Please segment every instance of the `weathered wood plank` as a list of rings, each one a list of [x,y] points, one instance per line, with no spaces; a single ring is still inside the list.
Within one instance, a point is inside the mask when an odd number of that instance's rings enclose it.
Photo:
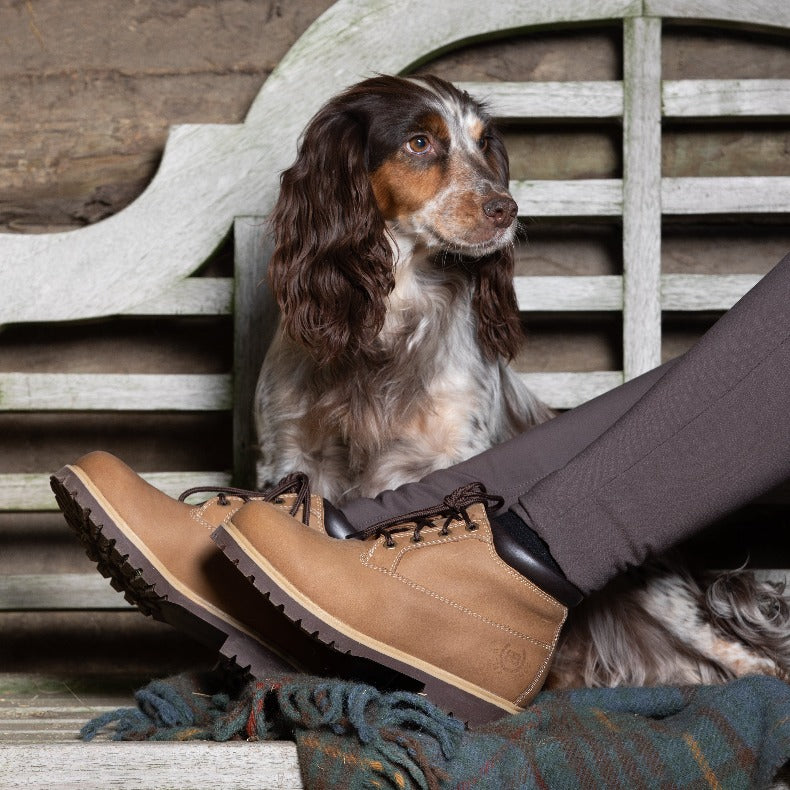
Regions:
[[[497,83],[475,82],[459,82],[459,86],[477,98],[484,100],[494,116],[501,118],[610,118],[623,116],[623,92],[622,83],[610,81],[591,81],[587,82],[501,82]],[[774,79],[714,80],[668,80],[662,82],[662,106],[664,117],[764,117],[790,115],[790,80]]]
[[[580,179],[571,181],[555,180],[519,180],[511,181],[510,188],[514,198],[519,205],[519,212],[521,216],[537,217],[620,216],[623,208],[623,187],[620,179]]]
[[[44,512],[58,510],[49,483],[49,474],[40,474],[8,473],[0,475],[0,510],[17,511],[39,511]],[[173,497],[178,497],[181,492],[191,487],[212,485],[221,486],[229,485],[231,481],[230,474],[223,472],[163,472],[145,473],[140,475],[153,485]]]
[[[159,316],[184,316],[227,315],[231,313],[233,301],[233,278],[211,277],[196,277],[185,279],[163,293],[143,303],[121,311],[120,315]]]
[[[765,177],[663,178],[660,183],[660,203],[655,203],[665,215],[776,213],[790,211],[790,177]],[[587,179],[570,181],[512,181],[510,186],[521,215],[540,217],[567,216],[617,216],[622,213],[624,185],[619,179]]]
[[[665,81],[662,85],[663,116],[673,118],[694,117],[698,118],[707,117],[729,118],[746,117],[765,117],[790,115],[790,80],[684,80],[680,81]]]
[[[0,575],[0,611],[17,611],[120,610],[129,609],[130,605],[124,600],[123,596],[111,587],[109,581],[98,573],[80,574],[53,574]]]
[[[514,283],[519,309],[523,311],[586,311],[621,310],[623,302],[622,293],[622,277],[614,275],[602,276],[518,276],[514,278]]]
[[[50,699],[47,693],[34,697],[5,692],[0,697],[0,746],[9,744],[75,741],[82,726],[93,717],[131,704],[129,696],[117,697],[112,705],[95,704],[92,700],[83,700],[75,694],[68,698]],[[30,679],[35,684],[35,678]]]
[[[0,716],[10,716],[9,710],[17,710],[22,716],[28,708],[34,712],[30,714],[57,717],[63,715],[82,715],[95,710],[111,710],[129,704],[133,690],[148,678],[148,674],[141,676],[119,673],[108,670],[111,674],[84,674],[77,669],[78,675],[67,673],[55,676],[39,672],[0,672]],[[130,609],[122,616],[130,616],[137,620],[139,615]]]
[[[601,372],[580,373],[544,372],[520,373],[520,377],[529,388],[542,400],[553,408],[560,409],[572,408],[623,383],[623,376],[621,371],[603,371]]]
[[[6,744],[19,745],[24,744],[59,744],[65,742],[73,742],[77,739],[80,727],[92,717],[86,716],[85,721],[61,728],[54,724],[42,724],[40,728],[20,728],[25,725],[19,725],[7,734],[0,728],[0,759],[2,759],[2,752]],[[0,764],[0,780],[2,777],[2,764]]]
[[[0,411],[154,411],[222,411],[232,409],[232,378],[227,374],[112,374],[0,373]]]
[[[790,4],[773,0],[645,0],[643,13],[647,16],[745,23],[747,25],[771,27],[790,27]]]
[[[621,117],[623,109],[623,91],[621,83],[612,81],[593,81],[589,82],[500,82],[496,83],[476,82],[461,82],[456,84],[476,98],[484,101],[493,115],[498,118],[612,118]]]
[[[209,5],[188,0],[169,0],[164,4],[151,0],[117,5],[106,0],[81,0],[78,14],[58,0],[35,0],[20,6],[3,2],[1,14],[5,45],[0,52],[0,114],[3,142],[0,152],[1,226],[42,231],[84,224],[118,212],[140,193],[155,172],[169,126],[181,123],[239,123],[268,74],[296,39],[333,0],[306,0],[278,5],[220,0]]]
[[[0,72],[21,80],[37,75],[69,76],[79,91],[82,81],[73,76],[80,73],[86,83],[100,79],[113,79],[116,86],[127,86],[125,78],[147,76],[154,78],[230,75],[236,72],[263,79],[315,17],[329,6],[333,0],[307,0],[275,10],[266,4],[240,4],[232,0],[217,0],[210,5],[196,4],[191,0],[169,0],[165,4],[152,0],[116,5],[105,0],[80,0],[80,17],[60,0],[37,0],[29,5],[3,4],[4,33],[9,37],[9,46],[0,51]],[[133,107],[113,108],[119,110],[118,119],[127,120]],[[59,107],[51,107],[43,117],[58,112]],[[145,103],[139,113],[144,114]]]
[[[623,360],[625,380],[635,377],[660,364],[661,356],[660,253],[661,229],[661,111],[660,100],[661,20],[637,18],[626,20],[624,28],[624,78],[625,84],[623,146],[624,150],[623,179]]]
[[[671,215],[718,214],[743,214],[782,213],[790,211],[790,177],[771,177],[668,178],[663,179],[661,187],[661,201],[664,213]]]
[[[303,787],[300,777],[295,744],[288,742],[249,742],[217,743],[193,741],[185,743],[125,742],[0,745],[0,783],[5,790],[17,790],[21,788],[47,790],[56,786],[60,790],[108,790],[133,787],[166,788],[173,790],[228,787],[237,790],[296,790]]]
[[[620,311],[623,306],[623,284],[622,277],[614,275],[594,276],[518,276],[513,279],[520,311]],[[660,276],[660,302],[662,310],[682,311],[727,310],[760,280],[761,275],[666,274]]]
[[[751,288],[761,279],[761,275],[713,275],[691,274],[662,275],[661,282],[661,305],[663,310],[685,311],[704,310],[728,310]]]

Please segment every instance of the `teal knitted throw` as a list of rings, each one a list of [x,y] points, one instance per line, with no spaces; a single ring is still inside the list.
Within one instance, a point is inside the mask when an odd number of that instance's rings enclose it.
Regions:
[[[639,788],[719,788],[726,790],[768,787],[778,769],[790,759],[790,686],[772,677],[749,677],[726,685],[682,688],[588,689],[560,693],[542,692],[525,712],[470,731],[419,695],[403,692],[381,692],[362,684],[300,676],[280,676],[235,689],[222,688],[219,676],[190,674],[154,681],[136,693],[137,708],[121,709],[96,718],[84,727],[81,735],[87,741],[108,728],[118,740],[252,740],[295,739],[305,788],[480,788],[514,789]]]

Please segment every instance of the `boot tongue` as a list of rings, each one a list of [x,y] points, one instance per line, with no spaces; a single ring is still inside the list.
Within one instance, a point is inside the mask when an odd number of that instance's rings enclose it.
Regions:
[[[325,499],[323,504],[324,512],[324,528],[326,533],[331,537],[340,539],[344,539],[358,531],[358,528],[351,524],[343,513]]]

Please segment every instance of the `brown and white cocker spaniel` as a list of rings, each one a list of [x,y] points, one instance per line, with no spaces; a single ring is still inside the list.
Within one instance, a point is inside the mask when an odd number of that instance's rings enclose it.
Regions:
[[[259,484],[272,483],[294,469],[308,473],[313,488],[333,502],[372,495],[468,458],[550,416],[548,409],[523,387],[506,363],[519,349],[522,333],[512,279],[517,206],[508,191],[509,171],[506,147],[479,103],[435,76],[410,79],[382,76],[357,84],[330,101],[313,119],[304,134],[296,163],[284,173],[273,219],[276,246],[270,265],[270,280],[281,310],[280,327],[265,360],[255,397],[260,443]]]
[[[381,76],[356,84],[327,103],[313,118],[303,136],[295,164],[283,174],[281,193],[273,214],[275,245],[269,277],[281,310],[280,325],[259,377],[255,407],[260,448],[258,483],[263,487],[296,470],[308,473],[313,489],[336,504],[357,496],[371,496],[470,457],[552,415],[526,388],[507,365],[521,345],[521,326],[512,280],[517,207],[508,190],[509,168],[504,143],[481,104],[447,82],[432,76],[405,78]],[[699,579],[672,563],[641,572],[638,579],[622,579],[572,612],[549,684],[554,686],[716,682],[752,672],[786,676],[790,661],[790,611],[782,590],[745,572]]]

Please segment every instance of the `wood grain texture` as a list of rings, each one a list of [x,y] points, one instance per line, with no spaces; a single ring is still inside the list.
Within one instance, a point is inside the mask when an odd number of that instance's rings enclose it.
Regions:
[[[0,473],[0,510],[11,511],[56,511],[57,507],[49,483],[49,474],[33,473]],[[183,490],[198,486],[226,486],[231,484],[230,473],[213,471],[199,472],[164,472],[142,473],[141,476],[154,486],[172,497],[178,497]]]
[[[233,279],[220,277],[195,277],[182,280],[173,287],[145,302],[120,313],[122,315],[154,316],[210,316],[231,314],[233,299]]]
[[[151,0],[116,6],[104,0],[87,0],[80,15],[71,14],[59,0],[35,0],[32,6],[42,39],[35,37],[27,4],[8,2],[0,6],[6,45],[0,53],[0,107],[4,144],[0,154],[0,226],[39,231],[89,224],[119,211],[140,193],[154,174],[170,124],[241,121],[260,84],[302,29],[329,4],[329,0],[304,0],[292,4],[245,3],[240,0],[218,0],[211,7],[183,0],[171,0],[164,6]],[[547,31],[445,54],[428,66],[452,79],[611,80],[619,76],[621,39],[618,28],[591,26]],[[671,78],[691,76],[790,76],[789,61],[778,40],[758,36],[749,41],[735,31],[700,35],[674,26],[665,32],[664,69]]]
[[[14,293],[22,290],[31,270],[37,270],[40,278],[29,299],[4,302],[0,310],[0,322],[56,320],[115,314],[156,298],[198,267],[220,243],[245,200],[252,200],[255,192],[251,177],[239,183],[239,172],[261,172],[259,157],[242,127],[181,126],[172,130],[158,174],[142,197],[118,215],[78,231],[41,235],[0,235],[0,278]]]
[[[633,0],[602,0],[596,3],[559,0],[549,4],[534,0],[508,0],[492,5],[466,4],[461,14],[456,4],[438,4],[428,7],[420,3],[382,2],[372,11],[366,0],[341,0],[318,19],[307,35],[303,36],[279,64],[254,102],[246,120],[253,121],[273,108],[284,110],[283,98],[299,94],[304,100],[306,116],[303,121],[319,108],[320,100],[308,86],[317,74],[326,75],[331,68],[337,89],[371,73],[368,62],[374,52],[378,64],[375,70],[396,73],[427,60],[431,54],[472,39],[491,38],[535,27],[616,19],[640,13],[642,4]],[[342,49],[344,57],[341,63],[336,62],[333,52]],[[353,26],[346,23],[349,17],[357,20]],[[303,124],[293,129],[298,133]]]
[[[625,98],[623,127],[623,334],[624,372],[626,380],[634,378],[661,363],[660,253],[661,229],[661,110],[660,99],[661,23],[659,19],[626,19],[624,31],[624,64]]]
[[[299,773],[295,744],[282,742],[238,743],[195,742],[185,743],[77,743],[0,745],[0,782],[5,790],[17,790],[21,788],[48,790],[53,787],[53,771],[57,774],[56,787],[60,790],[109,790],[134,787],[165,788],[172,790],[228,787],[237,790],[295,790],[303,787]]]
[[[681,215],[710,214],[760,214],[783,213],[790,211],[790,177],[782,176],[770,177],[664,178],[661,185],[661,202],[665,213]]]
[[[663,81],[662,86],[663,116],[673,118],[703,118],[708,117],[725,118],[790,116],[790,80],[684,80],[680,81]]]
[[[719,124],[712,119],[710,124],[702,119],[681,120],[667,123],[663,136],[662,169],[665,178],[790,177],[790,126],[784,115],[773,119],[749,119],[739,123],[726,119]]]
[[[644,0],[644,16],[731,22],[736,22],[749,26],[790,28],[790,5],[772,0]]]
[[[553,408],[560,409],[572,408],[623,383],[623,373],[618,371],[603,371],[583,373],[546,373],[540,372],[519,374],[524,383],[542,400]]]
[[[730,308],[761,279],[761,275],[715,275],[693,274],[675,274],[661,276],[661,305],[663,310],[672,311],[685,311],[726,310]]]
[[[137,0],[133,3],[81,0],[78,13],[59,0],[0,1],[0,23],[5,41],[0,53],[0,116],[4,143],[0,152],[0,227],[39,232],[90,224],[118,212],[138,196],[155,173],[170,126],[186,123],[239,123],[264,80],[295,40],[332,0],[301,0],[297,3],[277,3],[273,1],[219,0],[209,3],[186,0]]]
[[[229,411],[233,406],[231,376],[223,374],[116,374],[0,373],[0,411]]]
[[[58,688],[37,674],[0,675],[0,754],[4,760],[10,755],[9,744],[60,742],[70,741],[76,747],[79,729],[91,718],[131,704],[131,697],[120,693],[87,693],[83,690],[68,692],[68,682]],[[9,765],[0,761],[0,775],[4,789],[10,780]]]
[[[622,183],[620,179],[580,179],[576,180],[545,180],[515,181],[511,182],[511,191],[519,206],[520,215],[530,217],[611,217],[621,216],[623,209],[623,198]]]
[[[44,574],[17,574],[0,576],[0,611],[35,611],[39,610],[54,611],[77,610],[91,611],[102,610],[121,610],[131,608],[121,594],[112,589],[108,580],[103,578],[97,573],[63,574],[48,573]]]
[[[276,118],[278,139],[295,140],[310,114],[335,90],[370,70],[375,52],[375,70],[400,71],[431,52],[464,40],[472,29],[479,35],[495,36],[529,26],[628,17],[641,9],[640,3],[611,0],[591,6],[566,0],[548,6],[537,3],[501,3],[494,10],[471,7],[470,14],[459,15],[453,10],[431,11],[431,25],[423,24],[420,5],[403,10],[402,4],[384,5],[364,15],[357,0],[343,0],[325,13],[290,51],[260,91],[244,124],[233,127],[178,127],[172,133],[157,176],[140,199],[114,217],[75,234],[52,234],[45,237],[0,237],[0,278],[17,287],[33,261],[58,260],[44,286],[29,300],[6,303],[0,308],[0,322],[84,317],[122,311],[155,297],[165,288],[190,272],[219,242],[236,214],[265,214],[276,192],[276,173],[292,159],[293,146],[265,147],[262,142],[271,138],[270,127]],[[375,44],[380,30],[397,30],[405,45],[383,48]],[[130,276],[134,259],[136,288],[117,288],[119,270]],[[76,275],[90,265],[93,274],[90,283]],[[145,223],[149,233],[141,235],[128,229]],[[345,21],[357,15],[362,21],[350,27]],[[335,52],[342,48],[346,57],[338,64]],[[395,15],[409,24],[391,25]],[[177,188],[185,181],[191,185],[189,191]],[[294,106],[292,96],[300,95],[300,105]],[[323,46],[330,37],[335,47]],[[315,80],[316,72],[328,80]]]
[[[514,280],[519,307],[523,311],[581,311],[590,312],[623,310],[623,278],[618,275],[590,276],[516,276]],[[662,311],[684,311],[727,310],[760,280],[761,275],[670,274],[660,275],[660,303]]]
[[[622,289],[622,277],[612,275],[595,277],[575,276],[518,276],[513,279],[520,311],[618,311],[622,309],[623,302]]]
[[[491,83],[475,82],[459,82],[458,86],[486,102],[492,113],[499,118],[613,118],[623,116],[623,90],[621,82],[594,82]],[[664,117],[716,117],[720,118],[790,116],[790,80],[670,80],[662,82],[662,107]]]
[[[663,38],[662,77],[667,80],[704,79],[716,80],[725,79],[790,79],[790,54],[784,40],[786,33],[772,29],[755,31],[752,27],[726,24],[719,26],[714,22],[703,27],[693,21],[689,22],[680,19],[677,23],[665,26]]]
[[[621,83],[612,81],[588,82],[543,82],[537,83],[515,82],[495,83],[473,82],[457,82],[458,87],[468,92],[473,96],[484,101],[487,107],[494,116],[501,119],[518,118],[617,118],[623,114],[623,92]]]
[[[581,179],[570,181],[549,180],[511,182],[511,191],[519,206],[519,215],[531,217],[596,217],[621,216],[624,206],[631,204],[626,214],[631,210],[643,213],[642,222],[652,211],[652,232],[656,240],[661,236],[658,218],[661,214],[753,214],[786,212],[790,206],[790,176],[693,178],[660,178],[660,147],[654,151],[657,161],[650,195],[632,172],[630,185],[626,188],[625,179]],[[645,151],[646,142],[640,137],[633,142],[636,152]],[[644,162],[635,152],[635,167],[646,169]],[[636,236],[628,242],[632,244],[646,243],[646,237],[640,241]],[[660,250],[653,249],[650,256],[653,261]],[[627,189],[635,191],[633,197],[623,192]]]

